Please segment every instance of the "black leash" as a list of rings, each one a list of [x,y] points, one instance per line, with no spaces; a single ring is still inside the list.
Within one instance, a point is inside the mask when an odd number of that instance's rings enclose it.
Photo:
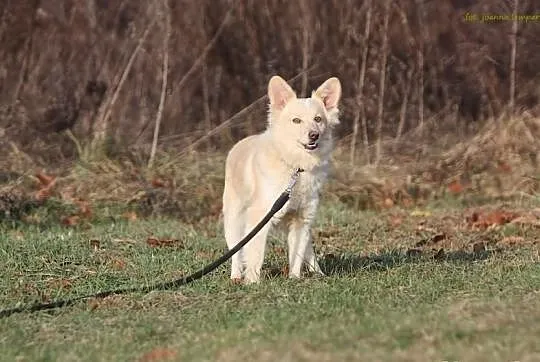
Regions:
[[[291,177],[290,183],[284,192],[280,195],[264,218],[234,247],[215,261],[190,275],[168,282],[164,282],[142,287],[130,287],[100,292],[68,299],[54,301],[49,303],[39,303],[8,309],[0,310],[0,318],[8,317],[13,314],[26,312],[31,313],[38,311],[47,310],[64,307],[72,305],[81,300],[92,298],[104,298],[108,296],[138,292],[147,293],[153,291],[174,289],[192,282],[201,278],[214,270],[228,260],[250,241],[270,220],[285,204],[289,199],[292,190],[300,173],[305,170],[297,168]]]

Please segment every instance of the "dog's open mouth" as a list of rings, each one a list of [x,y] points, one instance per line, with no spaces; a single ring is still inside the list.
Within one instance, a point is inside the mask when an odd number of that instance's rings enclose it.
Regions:
[[[306,150],[312,151],[318,148],[318,143],[316,142],[309,142],[311,143],[303,144],[303,145]]]

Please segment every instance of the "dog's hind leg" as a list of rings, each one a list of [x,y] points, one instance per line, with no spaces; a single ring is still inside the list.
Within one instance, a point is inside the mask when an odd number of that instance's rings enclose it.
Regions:
[[[228,248],[231,249],[245,236],[245,227],[242,216],[238,211],[229,209],[224,211],[224,224],[225,236]],[[231,259],[232,261],[230,278],[234,280],[242,278],[243,270],[243,249],[240,249]]]

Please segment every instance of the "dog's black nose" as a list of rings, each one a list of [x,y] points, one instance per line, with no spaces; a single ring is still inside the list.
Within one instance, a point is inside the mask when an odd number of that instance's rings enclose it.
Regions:
[[[310,141],[313,142],[317,141],[319,137],[319,133],[316,131],[309,131],[308,136]]]

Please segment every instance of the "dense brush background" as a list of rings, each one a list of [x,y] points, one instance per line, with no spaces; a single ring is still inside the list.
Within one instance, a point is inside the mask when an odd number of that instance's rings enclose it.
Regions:
[[[338,76],[343,83],[342,124],[338,131],[335,177],[328,193],[359,207],[406,205],[448,192],[458,195],[468,192],[491,196],[535,194],[540,184],[537,159],[540,133],[540,20],[524,22],[467,20],[467,14],[540,14],[539,2],[532,0],[363,1],[359,0],[180,0],[176,1],[108,0],[21,0],[0,2],[0,176],[5,210],[13,214],[15,199],[96,200],[126,200],[148,206],[150,210],[189,210],[188,202],[216,215],[219,209],[214,202],[221,192],[223,158],[227,149],[242,137],[265,128],[267,81],[276,73],[289,80],[300,95],[307,95],[329,76]],[[147,169],[157,120],[160,124],[155,165]],[[22,196],[31,190],[39,195]]]

